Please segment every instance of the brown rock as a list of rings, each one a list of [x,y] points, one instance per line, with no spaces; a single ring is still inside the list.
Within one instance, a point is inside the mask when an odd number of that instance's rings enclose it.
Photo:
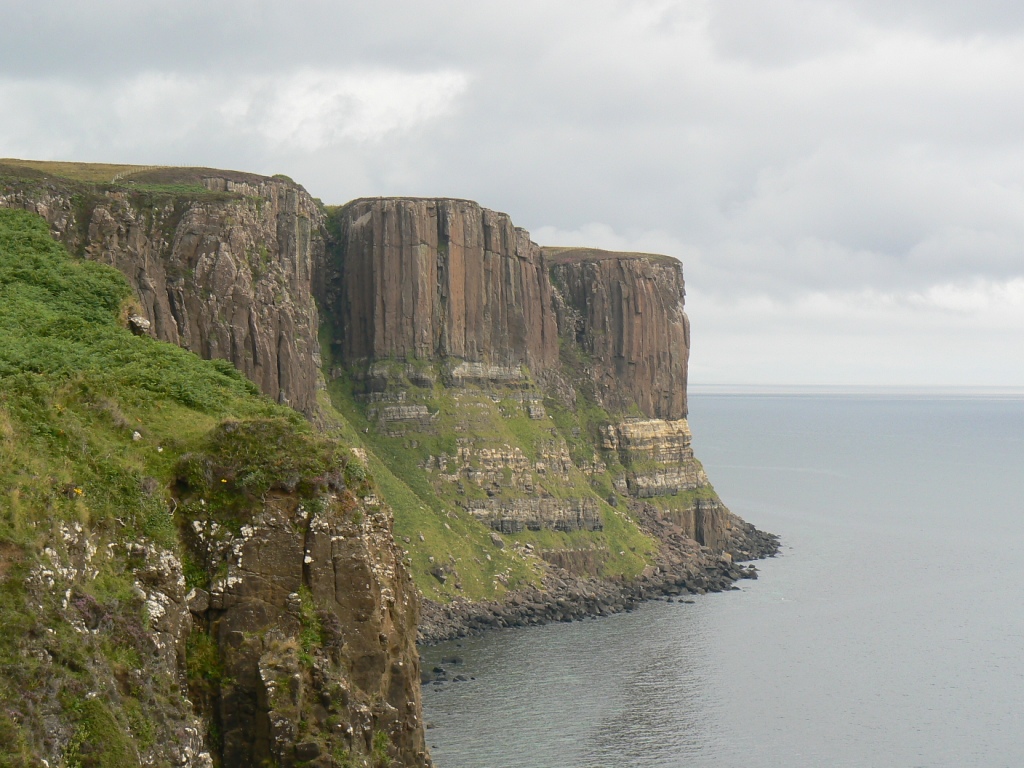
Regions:
[[[62,179],[51,179],[21,188],[0,186],[0,207],[22,208],[41,214],[50,223],[53,234],[75,253],[119,268],[135,290],[142,312],[128,320],[133,331],[176,344],[209,359],[228,359],[268,396],[312,415],[319,372],[318,317],[311,290],[312,265],[323,258],[322,215],[315,201],[300,187],[286,180],[207,169],[181,169],[188,177],[156,180],[205,186],[210,192],[149,195],[126,188],[97,192]],[[147,182],[145,172],[131,178]]]
[[[207,533],[211,526],[193,528],[192,546],[211,563],[223,552],[230,553],[226,572],[216,578],[211,589],[210,633],[218,644],[225,673],[217,705],[223,736],[223,765],[242,767],[271,760],[285,766],[312,750],[308,741],[297,744],[300,721],[323,724],[319,734],[325,741],[331,738],[329,718],[316,716],[325,706],[339,719],[392,733],[400,765],[427,765],[420,715],[419,657],[415,647],[418,596],[393,539],[390,510],[379,505],[363,505],[359,524],[333,499],[326,496],[319,512],[311,515],[293,493],[270,492],[241,531],[221,539]],[[361,743],[345,741],[344,747],[362,753],[366,749]],[[311,631],[320,638],[315,645],[302,644]]]
[[[548,276],[539,249],[525,230],[514,227],[509,217],[464,200],[393,198],[353,200],[335,215],[338,236],[330,243],[331,261],[318,281],[321,303],[330,308],[342,357],[346,363],[391,357],[428,359],[451,357],[471,362],[516,367],[523,363],[536,372],[556,364],[558,355],[557,331]]]
[[[646,254],[618,253],[582,248],[544,248],[543,252],[551,267],[552,278],[564,301],[560,308],[559,327],[563,335],[579,344],[592,359],[596,395],[610,412],[626,412],[634,401],[643,413],[651,418],[680,419],[687,415],[686,390],[689,343],[689,322],[683,308],[685,292],[681,263],[669,257]]]

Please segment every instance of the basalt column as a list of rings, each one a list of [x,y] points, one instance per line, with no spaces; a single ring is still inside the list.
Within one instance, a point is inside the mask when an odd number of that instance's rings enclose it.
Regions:
[[[598,396],[609,412],[627,412],[633,403],[648,417],[672,420],[684,418],[687,413],[686,389],[689,346],[689,322],[684,310],[685,291],[681,263],[669,257],[645,254],[617,253],[581,248],[544,248],[544,254],[551,265],[553,279],[565,302],[560,320],[563,333],[575,340],[592,362]]]
[[[398,198],[354,200],[334,214],[331,256],[318,282],[321,304],[331,310],[338,352],[345,363],[388,358],[455,359],[504,366],[526,365],[536,373],[554,365],[558,358],[557,328],[549,279],[540,251],[524,229],[515,227],[506,214],[490,211],[470,201]]]

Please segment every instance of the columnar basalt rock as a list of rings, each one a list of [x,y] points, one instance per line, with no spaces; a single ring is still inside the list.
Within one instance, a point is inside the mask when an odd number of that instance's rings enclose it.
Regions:
[[[341,359],[348,363],[392,357],[428,359],[455,358],[469,362],[516,368],[523,363],[536,373],[556,364],[558,356],[557,330],[548,275],[539,249],[526,231],[514,226],[508,216],[462,200],[392,198],[354,200],[334,214],[331,256],[318,283],[320,302],[331,309]],[[488,376],[488,368],[460,372],[467,377]]]
[[[119,268],[137,293],[122,322],[133,330],[233,364],[266,394],[305,413],[326,430],[333,415],[315,400],[321,380],[316,298],[333,343],[332,386],[339,435],[359,458],[357,492],[337,478],[345,462],[316,477],[333,490],[311,500],[298,494],[299,481],[289,476],[266,492],[243,494],[214,519],[206,486],[189,489],[183,474],[167,492],[186,545],[190,580],[206,585],[186,593],[182,564],[151,547],[127,553],[141,565],[135,608],[148,612],[160,686],[194,684],[188,644],[199,639],[213,647],[220,673],[201,696],[179,696],[157,735],[174,734],[172,763],[207,767],[215,754],[226,767],[265,764],[330,766],[368,757],[385,733],[395,765],[429,766],[421,721],[415,636],[419,596],[407,567],[448,590],[428,594],[505,596],[506,603],[456,599],[447,607],[427,601],[431,641],[476,627],[565,619],[623,609],[654,591],[722,589],[741,575],[730,560],[771,553],[775,541],[734,517],[717,498],[693,452],[685,416],[689,334],[680,264],[667,257],[576,249],[541,249],[505,215],[464,200],[385,198],[355,200],[325,216],[318,202],[289,180],[201,169],[138,171],[132,184],[86,185],[40,174],[10,183],[0,163],[0,205],[38,211],[71,252]],[[391,514],[376,494],[402,501],[405,517],[408,559],[393,539]],[[460,559],[434,549],[461,535],[472,542]],[[40,597],[67,586],[48,569],[39,572]],[[217,488],[260,473],[246,471],[207,478]],[[543,551],[517,534],[545,529]],[[140,759],[156,764],[165,758],[158,744]],[[222,739],[204,740],[203,732],[213,724]]]
[[[564,301],[559,323],[563,336],[576,342],[589,358],[595,382],[595,394],[610,412],[627,412],[634,403],[648,418],[681,419],[687,415],[686,387],[689,346],[689,322],[683,308],[685,292],[681,264],[670,257],[646,254],[618,253],[582,248],[543,248],[543,254],[550,264],[553,280]]]

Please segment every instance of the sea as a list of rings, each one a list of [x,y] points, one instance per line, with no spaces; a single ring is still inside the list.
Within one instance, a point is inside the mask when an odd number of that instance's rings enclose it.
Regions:
[[[578,622],[499,631],[421,650],[427,669],[454,655],[463,663],[442,665],[470,680],[423,688],[427,740],[438,768],[546,768],[651,767],[766,768],[831,766],[993,768],[1024,765],[1024,390],[744,389],[708,388],[690,395],[690,419],[695,448],[720,496],[741,518],[782,537],[779,556],[758,562],[759,580],[738,582],[741,590],[693,597],[691,602],[650,601],[631,613]]]

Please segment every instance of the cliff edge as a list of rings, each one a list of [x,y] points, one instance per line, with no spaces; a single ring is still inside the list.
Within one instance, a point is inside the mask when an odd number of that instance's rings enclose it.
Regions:
[[[323,215],[317,203],[299,186],[288,180],[206,168],[122,170],[118,182],[88,182],[39,169],[65,170],[64,165],[40,163],[27,167],[0,159],[0,207],[21,208],[44,217],[53,234],[74,255],[118,268],[134,289],[138,314],[149,322],[148,332],[158,339],[184,347],[207,359],[227,359],[273,399],[309,415],[314,414],[319,373],[318,315],[311,289],[312,270],[323,257]]]
[[[489,628],[612,613],[650,595],[722,590],[756,572],[739,562],[774,553],[778,543],[726,509],[693,452],[685,401],[689,336],[682,266],[668,256],[540,247],[505,214],[455,199],[368,198],[330,209],[288,179],[201,168],[137,168],[0,160],[0,210],[0,236],[0,320],[10,341],[0,353],[0,619],[17,630],[0,642],[0,743],[10,764],[138,765],[429,765],[420,710],[418,641],[432,641]]]
[[[684,309],[685,287],[680,263],[670,257],[579,248],[540,248],[505,215],[464,200],[400,198],[361,199],[329,212],[326,258],[314,281],[323,320],[330,330],[328,377],[333,406],[356,424],[364,442],[412,496],[404,506],[417,508],[396,527],[410,552],[430,619],[420,635],[430,640],[467,630],[467,622],[508,623],[508,605],[535,588],[548,595],[577,593],[578,580],[648,585],[622,594],[627,600],[648,590],[697,587],[697,573],[715,574],[704,588],[721,588],[742,574],[731,563],[773,552],[773,541],[737,518],[722,504],[692,451],[686,401],[689,324]],[[439,523],[457,535],[424,536]],[[543,609],[534,609],[535,620],[550,618]]]

